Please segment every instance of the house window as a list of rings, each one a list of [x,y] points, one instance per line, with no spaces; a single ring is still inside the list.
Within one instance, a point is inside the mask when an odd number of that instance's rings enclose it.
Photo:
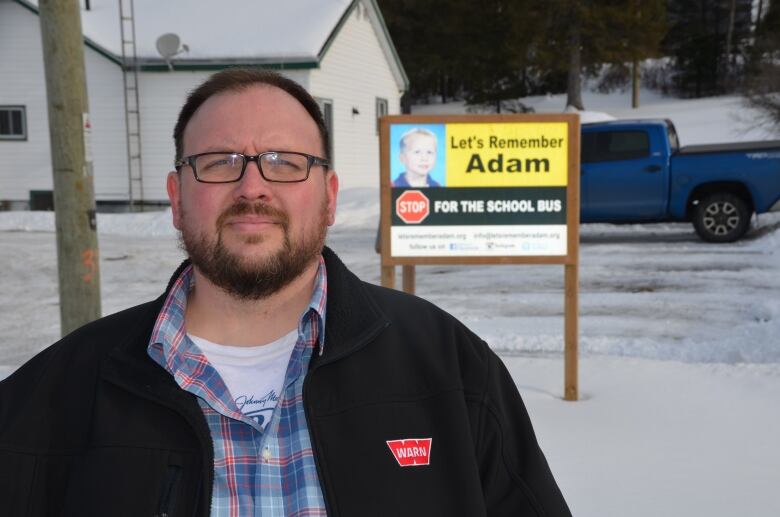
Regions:
[[[334,167],[333,144],[334,139],[333,122],[333,101],[328,99],[316,98],[316,100],[322,112],[329,138],[327,151],[330,158],[331,167]]]
[[[377,122],[376,127],[377,134],[379,134],[379,119],[384,116],[388,114],[388,103],[387,99],[380,98],[376,98],[376,118]]]
[[[24,106],[0,106],[0,140],[27,140],[26,114]]]

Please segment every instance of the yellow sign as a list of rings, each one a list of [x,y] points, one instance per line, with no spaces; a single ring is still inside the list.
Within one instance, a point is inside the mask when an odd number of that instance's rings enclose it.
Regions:
[[[446,187],[519,187],[542,186],[566,186],[568,173],[568,124],[563,122],[545,123],[450,123],[446,124]]]

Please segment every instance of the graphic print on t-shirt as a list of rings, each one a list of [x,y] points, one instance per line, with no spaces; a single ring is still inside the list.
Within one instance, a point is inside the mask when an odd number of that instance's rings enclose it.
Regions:
[[[283,383],[292,351],[298,339],[298,333],[296,328],[273,342],[261,346],[243,347],[217,344],[196,336],[188,334],[193,343],[201,350],[222,379],[235,403],[236,409],[246,417],[252,419],[260,428],[265,429],[273,414],[283,391]]]
[[[252,394],[248,395],[243,394],[236,397],[235,401],[238,408],[244,415],[253,419],[262,427],[269,421],[278,402],[278,395],[273,389],[261,397],[256,397]]]

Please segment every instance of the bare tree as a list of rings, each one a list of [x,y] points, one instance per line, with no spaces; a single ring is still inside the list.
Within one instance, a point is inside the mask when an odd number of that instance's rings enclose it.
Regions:
[[[776,2],[770,2],[765,14],[760,12],[756,21],[755,38],[749,72],[745,82],[744,94],[747,105],[757,110],[758,116],[756,123],[772,128],[780,135],[780,5]]]

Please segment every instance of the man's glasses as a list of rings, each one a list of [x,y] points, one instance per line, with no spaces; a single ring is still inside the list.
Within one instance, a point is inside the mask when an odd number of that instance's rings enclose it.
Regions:
[[[329,162],[325,159],[303,153],[293,152],[268,151],[260,154],[250,156],[234,152],[212,152],[197,154],[180,159],[175,162],[176,171],[180,171],[182,166],[189,165],[192,169],[196,180],[205,183],[228,183],[240,181],[247,167],[248,162],[252,161],[257,164],[262,177],[269,182],[292,183],[305,181],[308,177],[312,166],[322,166],[327,170]]]

